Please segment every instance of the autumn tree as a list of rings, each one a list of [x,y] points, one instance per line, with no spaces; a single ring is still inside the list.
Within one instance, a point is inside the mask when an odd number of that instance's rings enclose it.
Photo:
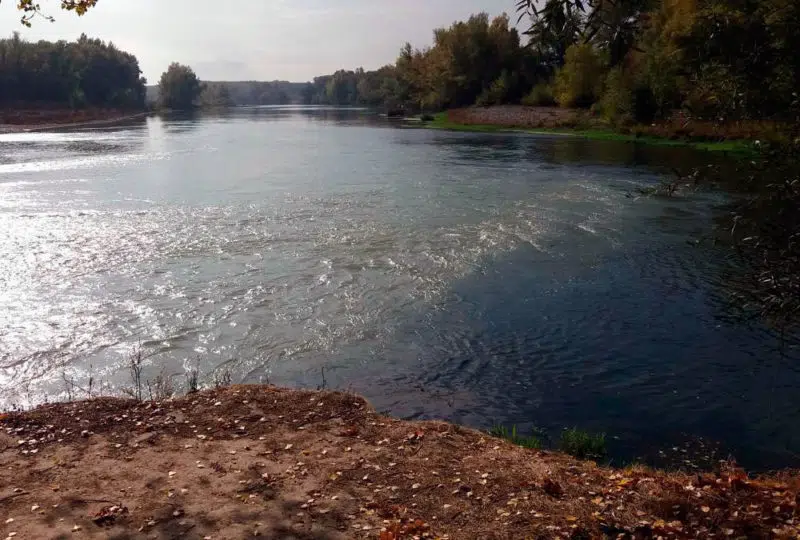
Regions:
[[[555,96],[559,104],[566,107],[588,107],[597,101],[601,95],[605,69],[603,62],[597,50],[591,44],[575,43],[567,49],[564,66],[558,70],[555,80]]]
[[[164,108],[176,110],[187,110],[195,108],[198,104],[198,100],[201,94],[202,88],[200,81],[194,72],[190,67],[176,63],[172,63],[167,70],[162,74],[159,84],[159,105]]]
[[[38,16],[42,17],[47,20],[52,21],[53,17],[42,10],[39,3],[35,0],[16,0],[17,3],[16,8],[22,12],[21,23],[26,26],[30,27],[34,18]],[[84,15],[88,10],[96,5],[98,0],[61,0],[60,5],[61,9],[73,12],[80,16]]]

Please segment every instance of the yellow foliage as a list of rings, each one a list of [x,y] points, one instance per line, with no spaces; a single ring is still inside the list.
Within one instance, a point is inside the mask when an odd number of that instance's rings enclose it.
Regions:
[[[561,107],[587,107],[596,102],[601,93],[604,76],[604,63],[601,59],[599,54],[591,44],[572,44],[566,51],[564,66],[557,71],[555,81],[555,97]]]

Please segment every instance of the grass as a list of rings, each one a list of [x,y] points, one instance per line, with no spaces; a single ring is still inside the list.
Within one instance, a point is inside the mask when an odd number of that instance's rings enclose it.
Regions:
[[[575,428],[564,430],[558,443],[558,450],[581,460],[592,459],[597,461],[607,456],[606,434],[595,434]],[[522,447],[532,449],[539,449],[543,447],[542,440],[538,437],[539,431],[535,430],[531,436],[520,435],[515,424],[511,428],[501,425],[495,425],[488,431],[491,436],[502,439]]]
[[[744,155],[752,153],[752,145],[750,141],[744,140],[734,140],[714,141],[690,139],[674,139],[649,135],[627,134],[604,128],[518,128],[500,125],[480,124],[462,124],[449,121],[447,112],[441,112],[432,116],[428,115],[422,121],[420,126],[424,128],[451,131],[479,133],[519,133],[541,135],[558,135],[575,137],[591,140],[625,142],[630,142],[658,146],[677,146],[690,147],[704,151],[734,153]]]
[[[605,433],[599,434],[594,434],[574,428],[563,430],[559,444],[559,450],[579,459],[601,459],[607,455],[606,438]]]
[[[505,426],[497,425],[489,429],[489,434],[495,437],[503,439],[522,447],[532,449],[538,449],[542,447],[542,441],[534,435],[528,436],[519,435],[516,425],[512,426],[510,430]]]

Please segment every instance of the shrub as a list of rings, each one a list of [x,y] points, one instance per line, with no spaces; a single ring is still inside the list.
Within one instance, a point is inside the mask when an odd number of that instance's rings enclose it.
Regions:
[[[193,368],[185,373],[186,383],[186,393],[189,394],[195,393],[199,391],[199,369]]]
[[[162,372],[155,376],[152,380],[148,379],[146,383],[150,402],[151,401],[163,401],[172,398],[175,394],[175,389],[173,384],[172,377],[168,375],[162,370]]]
[[[574,44],[567,49],[564,66],[557,71],[555,81],[555,91],[556,99],[561,107],[578,107],[587,108],[597,101],[602,89],[604,66],[599,54],[592,45],[584,43],[580,44]]]
[[[557,105],[553,90],[553,86],[550,82],[536,84],[529,94],[522,99],[522,104],[528,106],[552,106]]]
[[[565,430],[562,434],[559,445],[560,450],[579,459],[599,459],[605,456],[607,452],[606,445],[606,438],[605,434],[594,434],[574,428]]]
[[[483,91],[478,97],[475,104],[479,106],[485,106],[504,104],[507,100],[510,89],[513,84],[511,75],[505,70],[502,75],[492,82],[490,86]]]
[[[221,367],[223,368],[218,368],[213,374],[211,382],[214,388],[220,388],[227,387],[232,385],[232,375],[231,370],[226,366]]]

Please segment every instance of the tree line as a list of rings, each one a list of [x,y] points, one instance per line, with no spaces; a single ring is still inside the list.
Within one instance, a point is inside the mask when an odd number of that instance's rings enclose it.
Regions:
[[[301,102],[301,92],[306,83],[296,83],[285,81],[203,81],[195,105],[201,107],[257,106],[262,105],[284,105]],[[158,86],[148,87],[148,102],[158,103],[160,91]]]
[[[677,111],[695,118],[718,120],[771,119],[794,124],[799,120],[797,90],[800,86],[800,58],[796,53],[800,44],[800,3],[794,0],[547,0],[542,6],[531,0],[520,0],[517,7],[532,22],[527,32],[531,48],[551,70],[551,76],[540,83],[536,96],[546,96],[561,105],[595,107],[598,112],[613,122],[648,122],[666,118]]]
[[[382,106],[427,111],[466,106],[516,103],[589,108],[613,123],[649,123],[678,113],[711,120],[768,119],[797,123],[800,116],[797,91],[800,85],[800,2],[793,0],[548,0],[541,4],[531,0],[517,1],[521,21],[530,21],[522,37],[506,14],[492,19],[482,13],[446,28],[435,29],[433,45],[420,49],[406,43],[395,63],[373,71],[347,70],[316,78],[302,92],[303,103],[314,104]]]
[[[144,105],[146,80],[141,77],[141,71],[136,57],[119,49],[113,44],[90,38],[84,35],[74,42],[61,41],[55,42],[42,41],[28,42],[15,33],[11,38],[0,40],[0,106],[7,107],[33,103],[72,108],[97,107],[124,109],[141,109]]]
[[[682,115],[709,120],[767,119],[796,124],[800,119],[800,54],[800,2],[790,0],[517,0],[518,22],[504,15],[491,19],[485,12],[433,31],[433,44],[420,49],[405,43],[394,63],[375,70],[341,70],[304,84],[279,82],[201,83],[190,67],[173,64],[160,79],[160,105],[172,108],[291,103],[374,106],[407,111],[437,111],[455,107],[516,103],[588,108],[613,124],[648,123]],[[144,83],[135,57],[108,44],[82,36],[77,42],[25,42],[17,35],[0,43],[0,104],[18,100],[55,103],[68,106],[142,107]],[[527,29],[520,34],[514,23],[528,21]]]
[[[395,63],[373,71],[357,70],[341,70],[331,75],[317,77],[302,91],[303,103],[314,104],[381,106],[417,111],[430,111],[475,104],[483,105],[518,102],[541,74],[531,52],[521,44],[520,36],[506,14],[492,19],[485,12],[470,17],[467,21],[454,23],[451,27],[434,30],[434,45],[418,50],[408,43],[402,48]]]

